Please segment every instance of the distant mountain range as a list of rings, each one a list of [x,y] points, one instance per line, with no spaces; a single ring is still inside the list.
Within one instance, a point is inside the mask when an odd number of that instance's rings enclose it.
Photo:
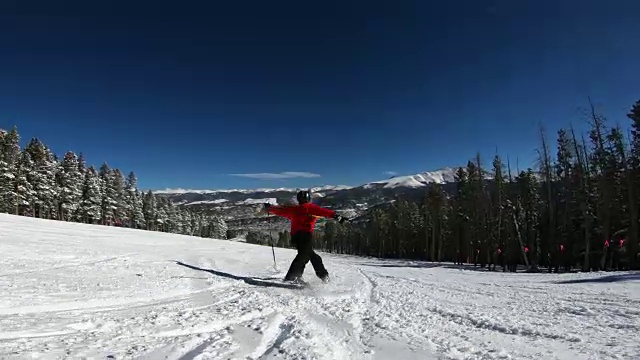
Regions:
[[[311,188],[315,203],[327,207],[332,208],[350,217],[358,216],[372,207],[390,201],[399,197],[408,198],[420,198],[424,196],[428,187],[434,184],[440,184],[445,186],[445,192],[454,182],[454,178],[457,168],[444,168],[434,171],[429,171],[407,176],[397,176],[356,186],[336,186],[330,185]],[[173,202],[181,206],[187,206],[195,210],[220,213],[232,229],[245,230],[264,226],[264,215],[259,213],[260,205],[266,202],[274,204],[294,203],[298,188],[264,188],[258,189],[192,190],[188,189],[168,189],[152,191],[157,195],[169,198]],[[278,228],[284,228],[286,222],[279,221]]]
[[[313,193],[322,193],[351,190],[360,188],[365,189],[376,189],[383,188],[387,189],[400,188],[423,188],[435,183],[444,184],[453,182],[457,168],[445,168],[434,171],[429,171],[407,176],[395,176],[385,180],[376,181],[357,186],[333,185],[329,185],[318,187],[314,187],[310,189]],[[202,190],[177,188],[177,189],[154,190],[154,194],[168,195],[172,197],[178,197],[184,195],[201,195],[205,196],[210,195],[235,194],[251,194],[278,193],[282,192],[291,193],[299,191],[301,188],[270,188],[248,189],[222,189]]]

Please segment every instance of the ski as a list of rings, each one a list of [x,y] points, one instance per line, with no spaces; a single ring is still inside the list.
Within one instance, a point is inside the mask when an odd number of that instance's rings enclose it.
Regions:
[[[276,287],[292,289],[301,289],[309,287],[309,283],[302,280],[292,281],[286,281],[282,278],[266,277],[249,277],[245,278],[245,282],[252,285],[267,287]]]

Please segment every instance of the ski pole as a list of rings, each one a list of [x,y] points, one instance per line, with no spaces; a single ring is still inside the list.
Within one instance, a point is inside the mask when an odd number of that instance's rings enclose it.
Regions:
[[[271,239],[272,255],[273,253],[274,267],[275,271],[278,271],[277,266],[275,254],[274,243],[273,245],[274,239],[273,241],[272,227],[271,216],[268,217],[269,229],[269,235]]]

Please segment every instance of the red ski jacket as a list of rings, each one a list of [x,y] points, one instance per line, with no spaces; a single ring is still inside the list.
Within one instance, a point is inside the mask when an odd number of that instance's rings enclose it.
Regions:
[[[270,206],[267,211],[276,215],[284,217],[291,221],[291,235],[301,231],[306,232],[313,233],[316,222],[318,217],[332,218],[336,213],[335,211],[321,207],[312,203],[304,203],[299,205],[289,206]]]

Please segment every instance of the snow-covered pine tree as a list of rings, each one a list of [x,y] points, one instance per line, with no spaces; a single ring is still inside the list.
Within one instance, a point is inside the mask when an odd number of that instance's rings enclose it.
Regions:
[[[111,179],[111,170],[107,163],[103,163],[99,170],[99,176],[101,184],[101,193],[102,197],[101,202],[101,210],[102,224],[112,224],[113,220],[114,213],[116,206],[116,201]]]
[[[102,212],[101,208],[102,202],[102,188],[100,179],[97,172],[93,166],[91,166],[85,171],[82,192],[82,196],[80,206],[78,213],[82,221],[86,223],[93,224],[99,223],[102,218]]]
[[[82,198],[82,189],[84,174],[80,171],[78,157],[74,152],[68,151],[64,156],[61,166],[61,171],[59,175],[59,196],[58,196],[60,216],[61,220],[66,220],[77,219],[76,213],[80,205]]]
[[[132,211],[131,226],[138,229],[142,229],[145,228],[145,218],[143,210],[143,194],[140,190],[136,190],[133,197],[132,206]]]
[[[173,203],[174,202],[169,201],[170,205],[170,214],[172,225],[171,232],[178,234],[183,234],[183,210]]]
[[[179,227],[178,210],[176,206],[169,200],[165,198],[164,205],[165,211],[167,215],[167,227],[166,231],[173,233],[179,233]]]
[[[34,172],[34,164],[30,156],[27,152],[24,151],[20,153],[18,161],[15,182],[15,188],[17,199],[17,205],[16,214],[34,216],[34,209],[33,205],[35,202],[36,193],[33,186],[29,180],[30,175]]]
[[[134,173],[130,172],[127,177],[125,181],[124,190],[125,196],[126,210],[127,226],[131,227],[135,227],[135,215],[134,211],[135,205],[137,186],[137,179]]]
[[[127,205],[125,187],[125,180],[122,172],[116,168],[111,170],[109,178],[109,188],[111,192],[114,202],[113,206],[114,212],[114,220],[118,223],[125,224],[129,222],[127,211]]]
[[[30,156],[34,164],[34,171],[29,174],[29,180],[33,187],[36,195],[35,204],[34,204],[36,216],[40,218],[53,218],[55,204],[57,193],[57,185],[55,181],[55,176],[57,169],[57,164],[54,156],[48,147],[41,142],[38,138],[33,138],[26,147],[25,150]]]
[[[157,219],[158,215],[156,205],[156,201],[155,196],[150,190],[144,194],[143,199],[143,213],[145,221],[146,230],[156,230],[157,226]]]
[[[192,213],[191,214],[191,235],[195,236],[202,237],[202,224],[200,214]]]
[[[78,156],[78,172],[84,177],[85,171],[86,173],[87,167],[86,160],[84,159],[84,155],[81,153],[79,153]]]
[[[223,218],[219,215],[214,215],[209,222],[210,226],[210,230],[209,237],[217,239],[226,239],[226,235],[227,233],[228,227],[226,223]]]
[[[157,231],[169,232],[170,222],[167,200],[161,197],[157,197],[156,202],[157,220],[158,226]]]
[[[192,212],[188,210],[184,209],[182,212],[182,234],[189,235],[193,235],[193,227]]]
[[[126,208],[128,226],[134,228],[143,228],[145,220],[144,218],[143,209],[142,193],[137,188],[137,178],[134,172],[130,172],[126,178],[124,188]]]
[[[63,175],[62,168],[62,163],[55,154],[51,154],[53,155],[53,162],[52,166],[54,177],[54,181],[55,189],[54,187],[55,194],[53,204],[51,211],[51,219],[63,220],[62,215],[60,198],[62,179]]]
[[[78,158],[78,162],[79,186],[80,192],[81,194],[80,199],[78,204],[78,208],[74,217],[74,221],[82,222],[83,221],[79,211],[80,205],[82,201],[83,186],[85,178],[85,175],[87,171],[87,166],[86,161],[82,153],[79,153]]]
[[[172,232],[175,233],[180,234],[184,234],[183,229],[184,222],[183,217],[184,219],[184,212],[178,207],[174,205],[173,213],[172,218],[173,225]]]
[[[15,126],[11,131],[7,132],[3,130],[0,133],[0,211],[7,213],[15,214],[17,210],[18,198],[16,191],[16,186],[17,164],[20,152],[19,142],[20,138]]]

